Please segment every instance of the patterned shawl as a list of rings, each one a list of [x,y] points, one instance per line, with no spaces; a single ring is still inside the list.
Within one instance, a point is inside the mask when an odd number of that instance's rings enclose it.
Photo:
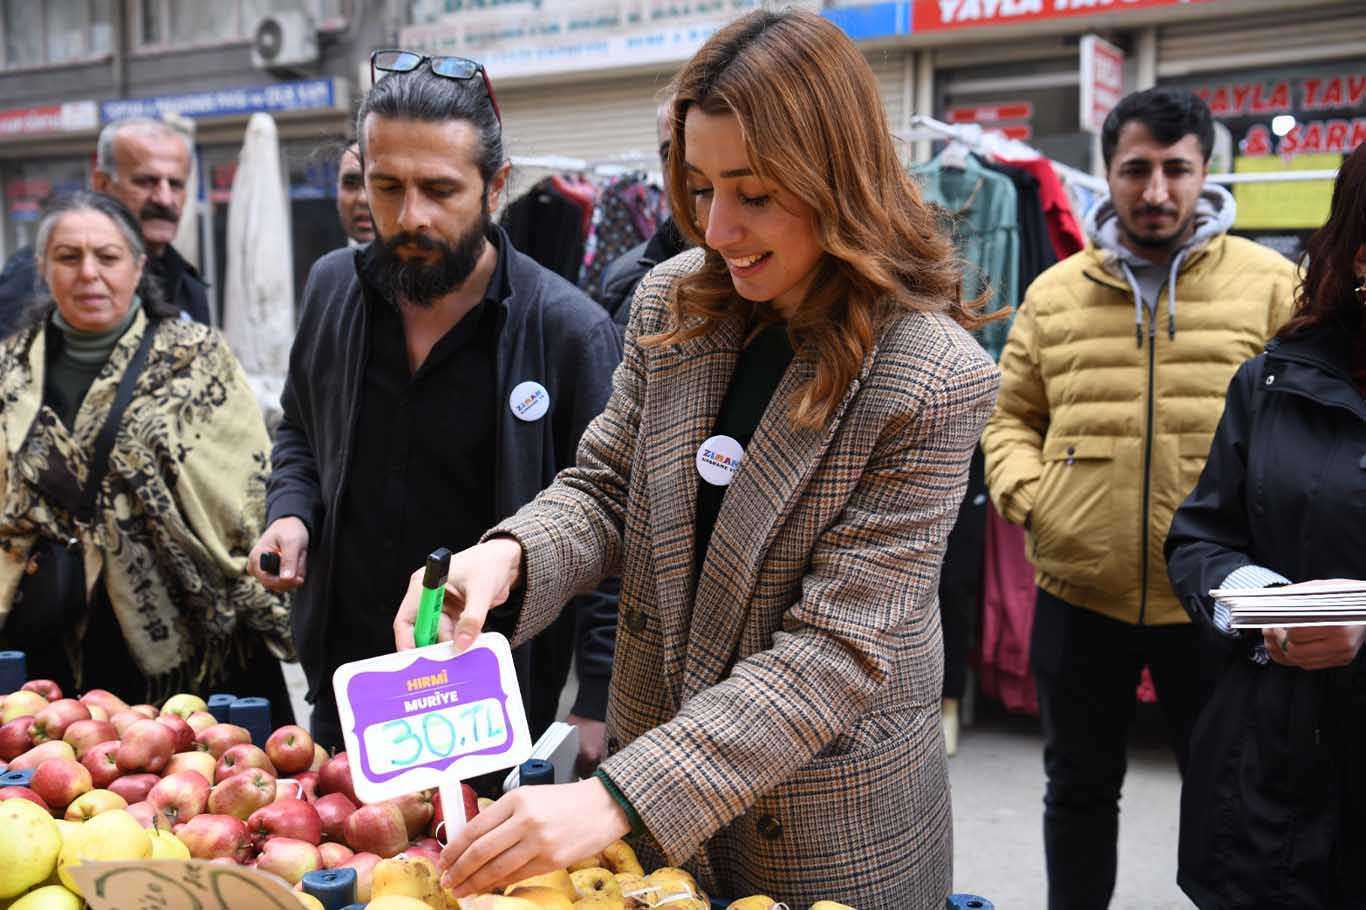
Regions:
[[[163,320],[119,429],[91,523],[80,522],[39,490],[71,492],[64,502],[79,502],[94,444],[113,400],[118,383],[149,324],[144,312],[138,314],[88,391],[70,431],[43,401],[46,324],[32,326],[0,344],[0,628],[7,618],[30,550],[41,534],[62,538],[74,536],[82,543],[89,596],[101,578],[136,665],[162,689],[213,684],[249,629],[260,632],[278,658],[292,658],[287,598],[270,593],[245,571],[248,553],[262,530],[269,441],[261,414],[240,366],[217,331],[188,321]],[[68,651],[79,669],[83,622]]]

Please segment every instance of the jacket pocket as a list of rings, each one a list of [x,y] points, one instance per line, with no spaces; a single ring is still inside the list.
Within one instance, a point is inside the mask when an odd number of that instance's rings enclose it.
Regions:
[[[1121,518],[1112,509],[1112,492],[1116,484],[1131,483],[1135,480],[1114,477],[1114,439],[1105,437],[1051,437],[1045,441],[1042,456],[1043,466],[1030,516],[1030,559],[1041,572],[1086,587],[1104,589],[1107,572],[1114,558],[1112,545],[1113,523]]]

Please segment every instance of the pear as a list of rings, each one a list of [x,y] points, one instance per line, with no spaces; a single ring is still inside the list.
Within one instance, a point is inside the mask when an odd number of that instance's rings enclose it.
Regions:
[[[416,898],[433,910],[445,910],[446,902],[441,890],[438,871],[427,857],[411,857],[382,859],[375,866],[372,873],[372,897],[399,895]]]
[[[571,878],[576,889],[578,899],[603,894],[615,895],[621,897],[623,888],[610,871],[604,868],[599,867],[586,869],[570,872]]]
[[[510,885],[504,889],[504,895],[527,898],[519,891],[536,887],[541,887],[557,892],[566,898],[570,904],[577,899],[578,895],[573,879],[567,870],[560,869],[549,873],[528,878]]]
[[[632,847],[623,841],[619,840],[603,848],[602,853],[606,865],[615,874],[627,873],[644,876],[644,871]]]
[[[143,860],[150,857],[152,850],[150,838],[135,818],[125,810],[110,810],[81,823],[80,830],[72,834],[63,846],[58,861],[58,873],[62,884],[80,896],[81,892],[70,874],[71,867],[87,861]]]
[[[8,799],[0,803],[0,883],[0,899],[10,899],[23,894],[49,877],[57,864],[62,848],[62,836],[55,821],[48,813],[34,803],[24,799]]]
[[[597,853],[569,865],[568,869],[571,873],[583,870],[597,868],[606,868],[607,864],[602,853]]]
[[[38,888],[29,892],[9,906],[9,910],[82,910],[84,903],[81,898],[59,885],[51,885]]]

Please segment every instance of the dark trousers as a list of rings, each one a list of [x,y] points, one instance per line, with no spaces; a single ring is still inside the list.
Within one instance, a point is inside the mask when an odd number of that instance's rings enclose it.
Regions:
[[[1217,672],[1217,657],[1209,653],[1196,628],[1189,625],[1135,626],[1069,604],[1040,588],[1031,639],[1031,662],[1036,678],[1045,744],[1044,761],[1047,778],[1044,818],[1044,833],[1050,910],[1093,910],[1108,907],[1116,877],[1119,800],[1126,768],[1127,735],[1135,714],[1135,693],[1143,665],[1149,665],[1176,758],[1184,773],[1191,732]]]
[[[984,475],[984,459],[980,448],[974,451],[969,467],[968,482],[957,520],[947,540],[938,589],[944,649],[944,671],[943,698],[960,700],[965,693],[969,658],[976,637],[975,632],[981,604],[985,549],[985,535],[988,498]]]

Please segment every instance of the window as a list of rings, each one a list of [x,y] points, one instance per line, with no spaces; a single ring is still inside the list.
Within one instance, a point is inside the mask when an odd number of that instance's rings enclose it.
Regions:
[[[136,18],[132,31],[141,50],[169,50],[225,44],[251,40],[254,23],[263,15],[293,10],[307,13],[319,29],[332,30],[346,27],[355,0],[221,0],[212,4],[199,0],[141,0],[133,7]]]
[[[13,68],[43,66],[97,59],[109,53],[112,47],[111,0],[0,0],[0,68]]]

